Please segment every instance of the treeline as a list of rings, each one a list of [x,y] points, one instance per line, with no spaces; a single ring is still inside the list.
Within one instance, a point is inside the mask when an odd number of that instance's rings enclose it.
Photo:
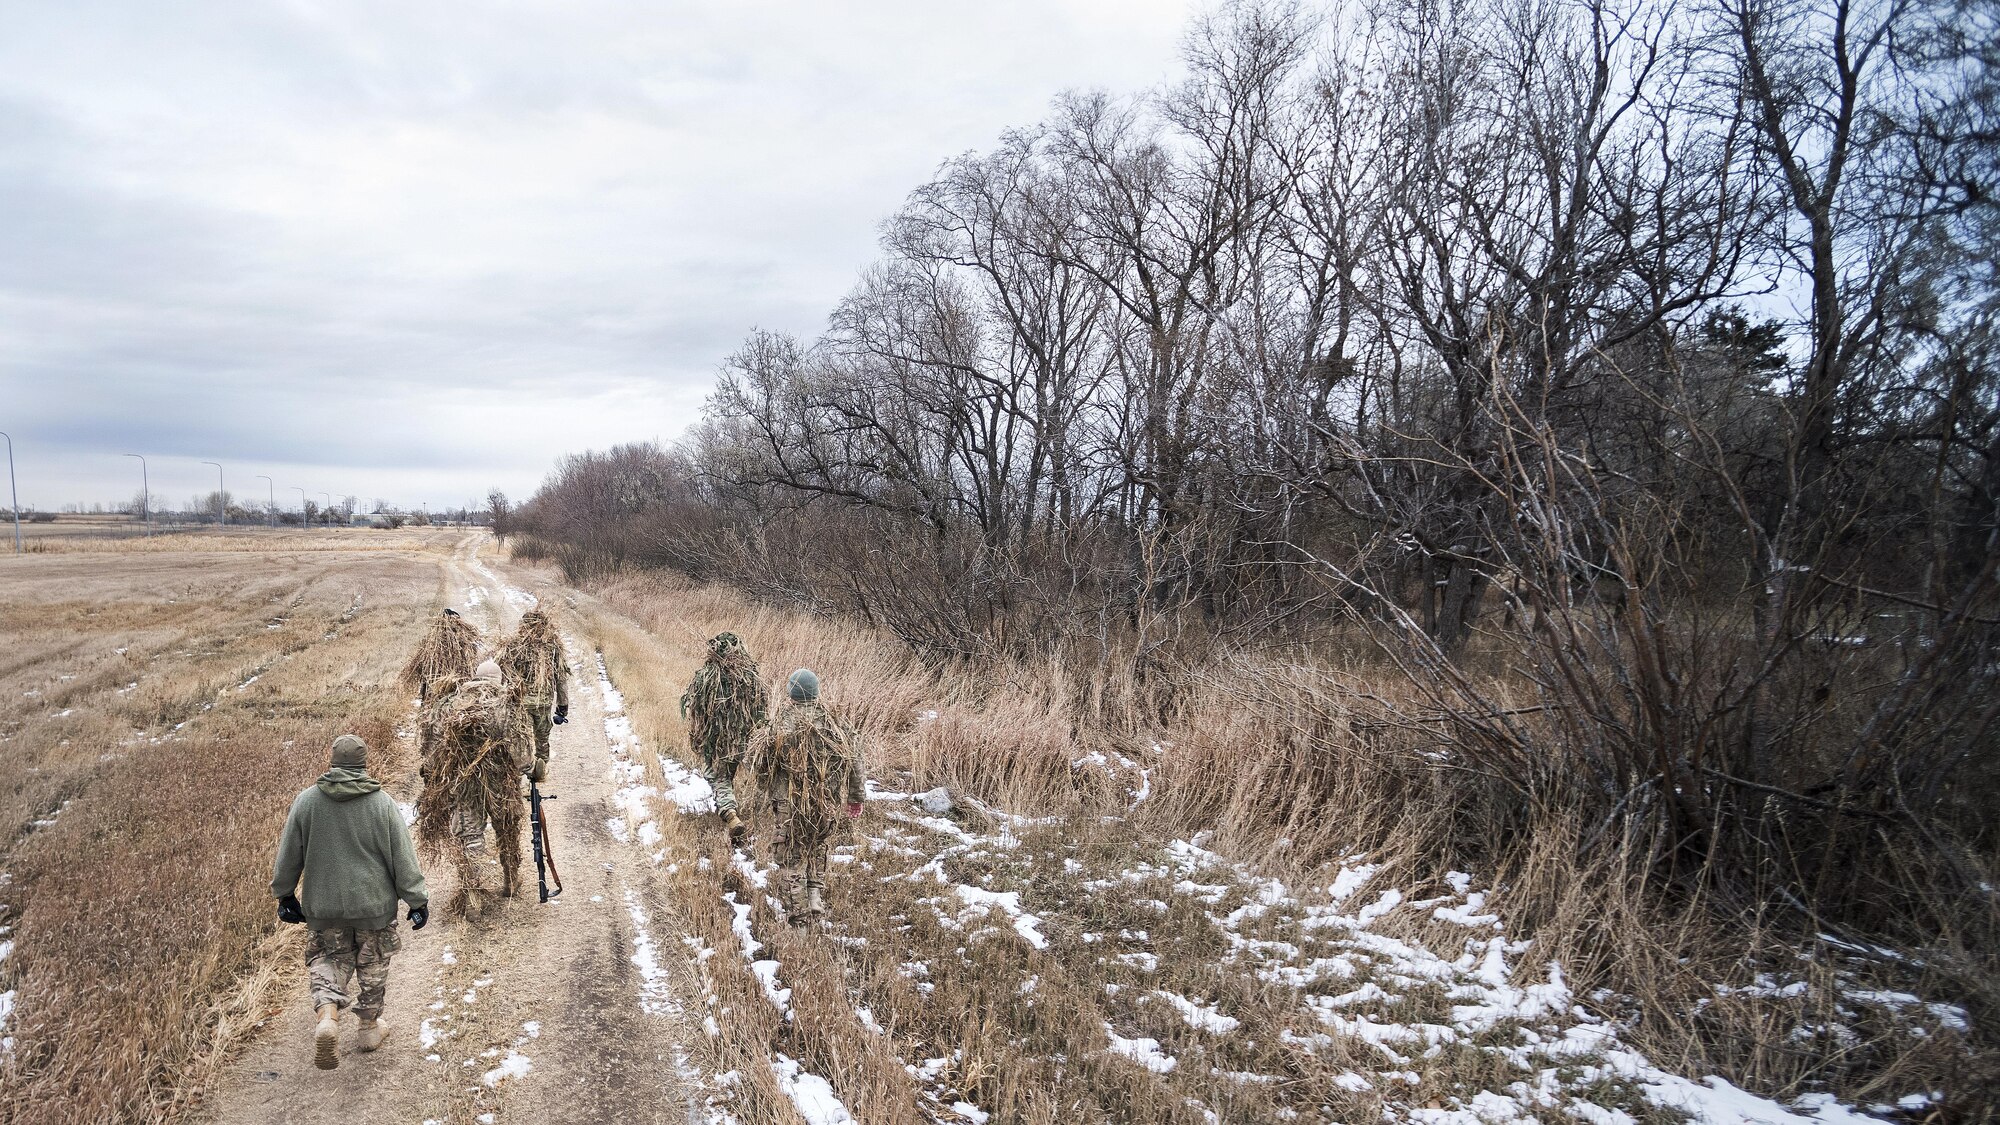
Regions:
[[[1045,122],[949,162],[885,224],[884,250],[813,342],[760,331],[727,361],[698,428],[675,448],[638,445],[569,458],[513,523],[578,576],[629,563],[663,565],[890,630],[937,659],[1062,663],[1078,719],[1130,730],[1172,721],[1179,691],[1221,655],[1276,650],[1310,663],[1338,640],[1370,643],[1421,702],[1385,714],[1519,810],[1586,809],[1591,827],[1579,848],[1619,850],[1743,905],[1780,901],[1823,920],[1930,936],[1991,920],[1995,755],[2000,368],[1995,365],[2000,18],[1988,3],[1731,0],[1703,6],[1570,0],[1418,2],[1325,10],[1233,3],[1191,28],[1182,79],[1144,97],[1065,94]]]

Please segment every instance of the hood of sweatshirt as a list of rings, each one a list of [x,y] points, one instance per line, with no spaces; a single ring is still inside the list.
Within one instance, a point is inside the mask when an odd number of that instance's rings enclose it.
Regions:
[[[317,780],[317,787],[321,793],[335,801],[347,801],[373,793],[381,789],[380,783],[368,775],[364,768],[340,766],[330,769]]]

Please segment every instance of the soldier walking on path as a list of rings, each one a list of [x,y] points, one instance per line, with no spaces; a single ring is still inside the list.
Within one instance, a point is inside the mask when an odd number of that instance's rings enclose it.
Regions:
[[[461,679],[471,674],[478,649],[479,631],[451,608],[445,608],[426,630],[416,651],[399,676],[399,683],[418,690],[420,703],[427,702],[442,681]]]
[[[777,807],[779,825],[778,859],[787,876],[794,908],[816,917],[827,912],[823,896],[830,843],[841,823],[842,797],[847,819],[859,818],[865,797],[865,771],[857,741],[819,702],[819,682],[815,673],[802,667],[790,676],[787,689],[789,700],[772,723],[770,748],[760,763],[760,780]],[[803,886],[803,903],[797,896]]]
[[[569,705],[566,683],[569,670],[563,643],[548,615],[540,609],[526,611],[514,636],[503,646],[496,657],[508,686],[533,727],[534,760],[530,775],[536,783],[546,780],[552,725],[567,723]]]
[[[754,729],[765,722],[769,699],[757,666],[734,633],[722,632],[708,642],[708,656],[680,700],[681,715],[687,723],[691,747],[701,758],[707,780],[714,791],[716,807],[734,845],[740,845],[745,834],[732,782]]]
[[[281,836],[271,887],[281,921],[309,926],[306,956],[309,984],[318,1019],[315,1035],[315,1064],[323,1070],[338,1067],[338,1022],[341,1011],[349,1006],[348,981],[358,976],[358,994],[351,1004],[360,1021],[356,1044],[366,1053],[378,1049],[389,1031],[381,1018],[390,959],[399,948],[396,912],[398,899],[408,905],[411,930],[422,929],[428,918],[428,893],[397,804],[366,771],[366,746],[358,736],[344,733],[332,743],[330,769],[293,801]]]
[[[489,820],[494,829],[502,875],[502,896],[513,895],[521,857],[522,804],[519,777],[533,765],[533,732],[524,712],[513,703],[496,662],[488,658],[468,679],[442,687],[434,704],[423,713],[424,788],[418,802],[417,825],[419,838],[429,855],[450,855],[460,878],[452,906],[465,914],[478,914],[482,908],[484,834]]]

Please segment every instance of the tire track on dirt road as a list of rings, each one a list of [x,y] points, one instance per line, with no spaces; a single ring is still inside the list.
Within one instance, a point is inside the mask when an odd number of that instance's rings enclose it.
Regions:
[[[616,784],[594,651],[577,643],[584,624],[563,598],[547,598],[547,606],[567,637],[573,669],[570,722],[553,731],[547,813],[566,887],[560,898],[539,905],[530,861],[523,861],[524,891],[471,921],[437,911],[423,932],[402,931],[402,949],[392,966],[385,1015],[393,1034],[374,1055],[353,1051],[354,1019],[344,1019],[340,1069],[319,1072],[311,1064],[313,1015],[302,985],[224,1079],[215,1100],[217,1121],[328,1123],[364,1120],[493,1124],[506,1121],[700,1122],[705,1119],[693,1095],[700,1078],[686,1065],[688,1028],[660,964],[661,949],[678,944],[678,935],[649,932],[663,894],[643,846],[614,837]],[[467,536],[443,565],[448,600],[479,627],[490,647],[537,599],[480,558],[488,536]],[[449,864],[425,864],[433,903],[443,904],[454,887]],[[415,788],[395,796],[413,801]]]

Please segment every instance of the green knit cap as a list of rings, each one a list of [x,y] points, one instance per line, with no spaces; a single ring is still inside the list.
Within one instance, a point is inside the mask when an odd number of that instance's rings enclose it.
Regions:
[[[801,668],[792,673],[788,681],[788,694],[792,700],[800,702],[815,701],[819,695],[819,680],[816,674],[809,669]]]

